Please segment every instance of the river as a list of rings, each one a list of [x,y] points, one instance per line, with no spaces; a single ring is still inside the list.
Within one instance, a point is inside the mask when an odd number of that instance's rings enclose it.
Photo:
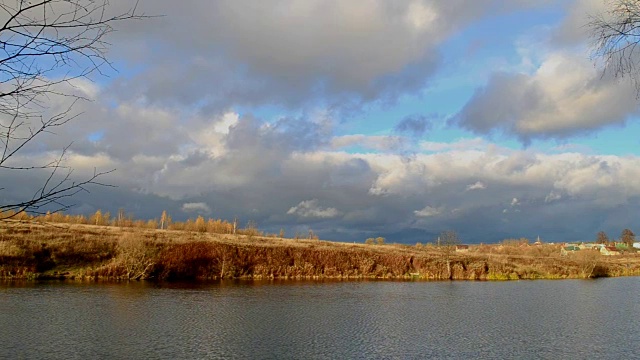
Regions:
[[[229,281],[201,284],[150,283],[10,282],[0,283],[0,359],[395,359],[460,358],[621,359],[640,358],[640,277],[590,280],[520,281],[499,282],[301,281]]]

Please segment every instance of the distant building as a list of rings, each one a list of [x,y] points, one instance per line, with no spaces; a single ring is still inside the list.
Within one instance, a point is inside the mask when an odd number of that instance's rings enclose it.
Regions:
[[[600,248],[600,250],[601,254],[607,256],[612,256],[621,255],[620,251],[614,246],[604,246]]]
[[[580,243],[580,248],[584,249],[595,250],[600,250],[601,247],[605,245],[603,244],[586,243],[582,243],[581,245]]]
[[[561,254],[562,256],[566,256],[570,254],[580,250],[580,248],[576,245],[569,245],[561,248]]]
[[[616,243],[615,247],[619,250],[617,251],[627,251],[628,249],[628,248],[627,244],[623,243]]]

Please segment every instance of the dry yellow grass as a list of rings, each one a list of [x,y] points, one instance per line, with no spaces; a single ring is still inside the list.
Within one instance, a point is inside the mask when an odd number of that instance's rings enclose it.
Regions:
[[[573,255],[561,257],[558,245],[516,246],[492,245],[472,246],[470,252],[458,253],[434,246],[384,245],[370,245],[311,240],[284,239],[251,235],[214,234],[201,232],[71,224],[0,221],[0,278],[76,278],[181,280],[235,278],[407,278],[431,280],[490,280],[593,277],[606,276],[640,275],[640,258],[633,254],[615,257]]]

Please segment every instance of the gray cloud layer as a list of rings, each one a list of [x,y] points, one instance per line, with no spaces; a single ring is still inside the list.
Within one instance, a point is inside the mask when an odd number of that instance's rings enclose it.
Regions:
[[[118,98],[139,99],[155,104],[196,106],[207,112],[218,112],[233,106],[276,105],[291,109],[320,105],[329,108],[353,110],[366,103],[394,101],[398,96],[422,90],[439,65],[441,43],[483,16],[517,9],[535,3],[531,1],[515,1],[508,4],[492,0],[472,1],[411,1],[401,2],[378,0],[349,1],[283,0],[266,2],[244,1],[221,1],[181,3],[167,0],[140,2],[139,9],[148,14],[163,14],[167,16],[149,21],[123,24],[123,28],[116,35],[113,53],[126,59],[137,69],[114,84],[114,93]]]
[[[283,227],[291,234],[312,229],[321,236],[341,240],[361,240],[374,235],[386,236],[390,241],[421,242],[431,241],[441,230],[456,229],[467,242],[499,241],[506,237],[542,236],[550,240],[588,240],[599,230],[615,233],[640,206],[640,187],[635,180],[640,176],[640,160],[636,157],[592,156],[573,153],[549,154],[504,149],[488,143],[468,142],[442,145],[436,154],[417,153],[410,160],[394,154],[358,153],[352,154],[334,150],[328,142],[327,125],[302,118],[271,124],[252,117],[239,117],[228,114],[210,123],[193,121],[190,128],[175,128],[164,145],[168,150],[158,154],[147,153],[146,147],[131,147],[129,156],[121,156],[106,143],[106,138],[91,143],[95,149],[69,154],[68,164],[77,169],[78,176],[92,172],[94,166],[119,169],[104,180],[120,187],[116,189],[97,188],[77,199],[82,206],[74,210],[87,212],[100,208],[114,212],[123,207],[140,217],[156,217],[166,208],[176,220],[199,213],[229,219],[239,216],[242,222],[255,219],[260,227],[276,232]],[[36,187],[25,185],[36,180],[32,174],[29,181],[16,178],[5,194],[19,194]],[[133,107],[117,121],[136,123],[141,110]],[[146,109],[153,114],[161,114],[174,123],[180,123],[180,113]],[[438,148],[433,142],[424,147]]]

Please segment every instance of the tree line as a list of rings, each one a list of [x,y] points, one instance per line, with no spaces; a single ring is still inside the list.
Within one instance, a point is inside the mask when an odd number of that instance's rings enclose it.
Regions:
[[[627,228],[622,230],[621,234],[617,242],[624,243],[628,248],[632,248],[635,241],[635,235],[632,230]],[[596,241],[597,244],[602,244],[609,245],[613,244],[617,241],[614,239],[610,239],[604,231],[597,232]]]
[[[260,237],[285,238],[286,233],[282,227],[278,233],[270,233],[259,229],[256,221],[250,220],[242,227],[240,227],[240,220],[236,218],[231,221],[223,219],[209,218],[200,215],[195,218],[189,218],[184,221],[174,221],[167,211],[162,211],[161,217],[147,220],[135,219],[133,215],[120,208],[115,215],[98,209],[95,213],[88,216],[80,214],[74,215],[65,213],[61,211],[49,212],[42,214],[11,210],[0,211],[0,219],[10,219],[20,221],[28,221],[48,223],[60,223],[120,227],[184,231],[190,231],[204,233],[243,235],[250,237]],[[295,240],[305,239],[310,240],[319,240],[319,236],[311,229],[306,232],[295,232],[293,236]]]
[[[238,228],[238,220],[231,221],[211,218],[206,219],[201,215],[193,219],[190,218],[185,221],[174,221],[170,215],[164,210],[160,217],[147,220],[139,219],[135,219],[133,215],[125,213],[124,209],[119,209],[117,213],[114,217],[110,212],[105,212],[99,209],[94,213],[88,216],[80,214],[76,215],[66,214],[63,212],[47,212],[44,214],[31,214],[24,212],[13,214],[9,211],[0,212],[0,218],[11,218],[16,220],[27,221],[56,223],[79,224],[103,226],[124,227],[147,229],[181,230],[188,231],[205,232],[223,234],[234,234],[260,236],[275,236],[280,235],[284,236],[284,229],[278,234],[266,234],[258,229],[255,221],[249,221],[244,228]]]

